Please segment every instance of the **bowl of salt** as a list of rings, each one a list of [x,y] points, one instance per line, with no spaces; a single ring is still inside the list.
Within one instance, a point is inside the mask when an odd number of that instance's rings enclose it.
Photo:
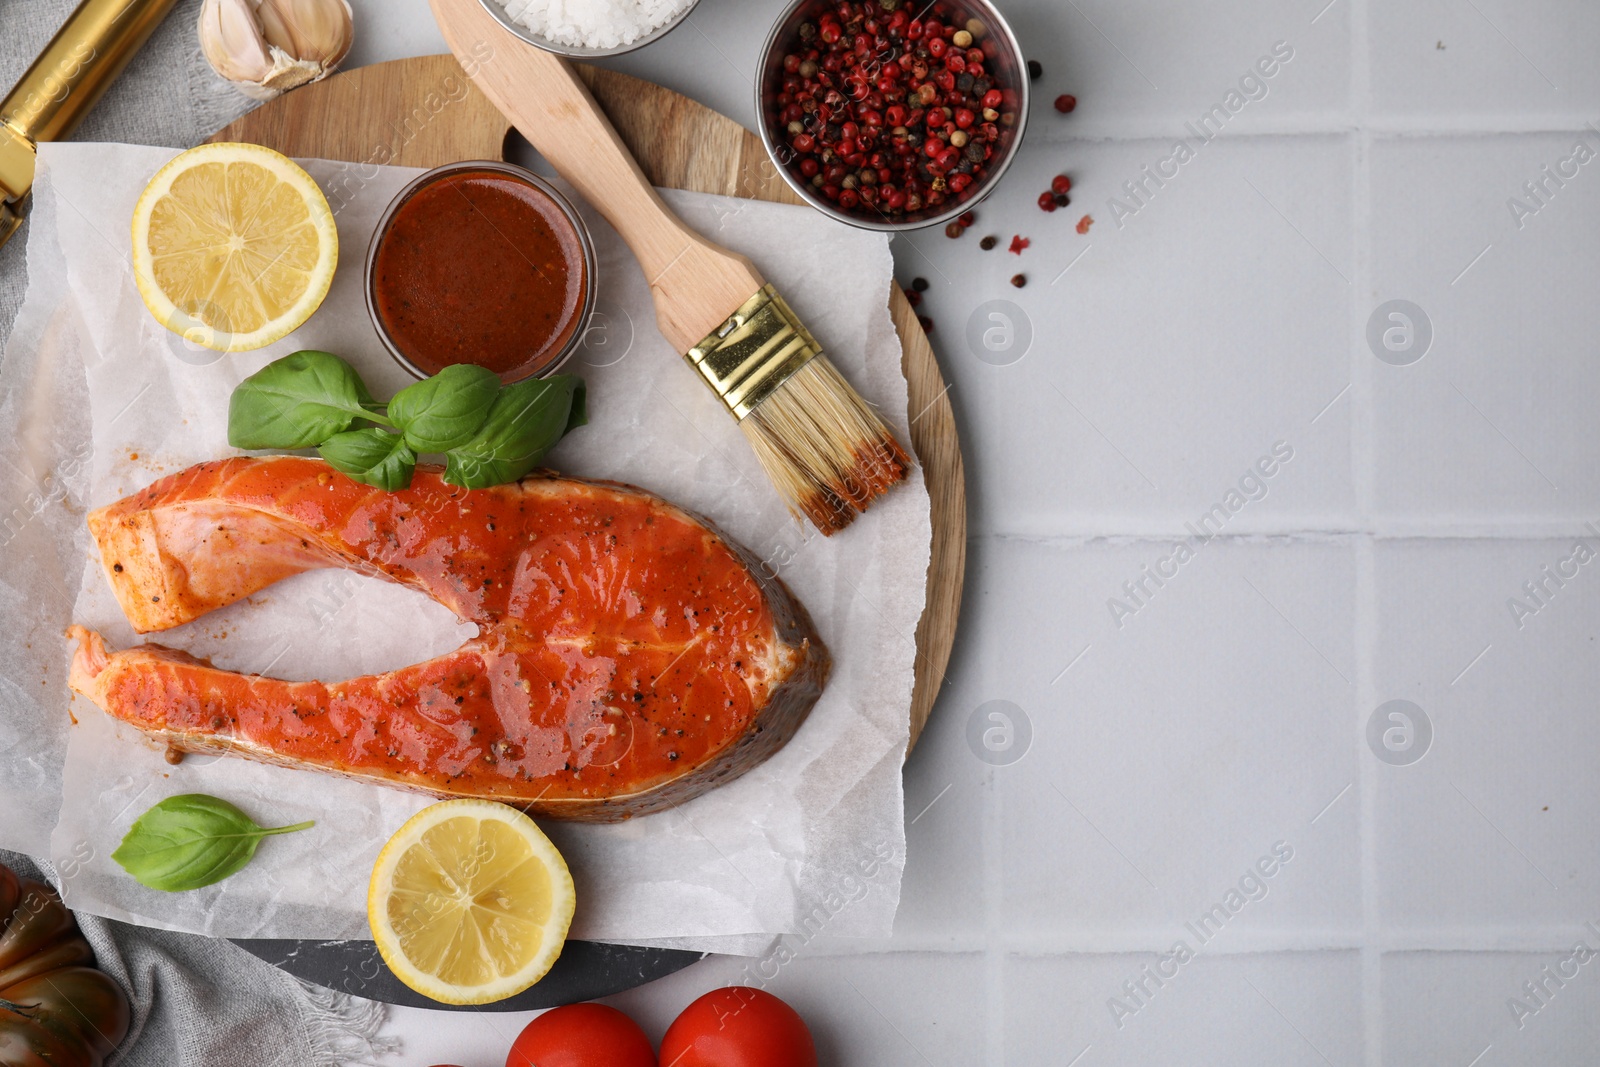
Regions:
[[[531,44],[551,52],[576,59],[604,58],[631,52],[663,37],[687,18],[699,0],[480,0],[484,8],[509,31]]]

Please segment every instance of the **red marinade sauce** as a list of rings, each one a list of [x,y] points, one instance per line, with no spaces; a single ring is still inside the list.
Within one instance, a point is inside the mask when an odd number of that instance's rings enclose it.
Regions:
[[[488,170],[449,173],[417,189],[394,212],[380,241],[374,264],[373,296],[378,315],[395,346],[417,367],[431,375],[452,364],[471,363],[487,368],[509,382],[534,375],[563,350],[576,329],[588,284],[579,233],[558,205],[540,189],[513,176]]]

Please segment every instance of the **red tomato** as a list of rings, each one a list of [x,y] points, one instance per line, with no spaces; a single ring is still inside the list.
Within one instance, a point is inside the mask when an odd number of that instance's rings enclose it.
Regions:
[[[728,987],[706,994],[689,1005],[667,1030],[660,1052],[660,1067],[817,1067],[817,1055],[812,1037],[800,1015],[778,997],[752,987]]]
[[[554,1008],[534,1019],[515,1040],[505,1067],[657,1067],[657,1061],[648,1038],[632,1019],[617,1009],[593,1003],[581,1003]]]

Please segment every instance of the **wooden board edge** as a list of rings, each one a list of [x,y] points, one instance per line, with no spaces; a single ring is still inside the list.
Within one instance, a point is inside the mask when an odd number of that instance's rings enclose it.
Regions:
[[[290,156],[324,158],[361,165],[437,166],[440,159],[501,159],[511,123],[479,92],[453,57],[447,54],[393,60],[349,70],[291,91],[252,110],[207,139],[211,142],[237,140],[266,145]],[[371,115],[375,126],[356,134],[354,128]]]
[[[907,758],[916,745],[942,690],[953,649],[963,596],[967,545],[967,525],[964,465],[950,395],[934,352],[915,311],[898,284],[891,282],[889,310],[902,344],[902,367],[908,382],[908,414],[913,447],[923,467],[933,523],[925,606],[916,631],[917,667],[913,694]]]

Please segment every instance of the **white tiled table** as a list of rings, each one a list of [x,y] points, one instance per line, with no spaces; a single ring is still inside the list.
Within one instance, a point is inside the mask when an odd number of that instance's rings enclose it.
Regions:
[[[948,687],[906,775],[910,860],[894,942],[853,956],[803,952],[772,984],[811,1020],[829,1064],[952,1064],[1575,1064],[1592,1062],[1600,1021],[1600,962],[1562,964],[1578,940],[1600,952],[1600,786],[1593,767],[1600,736],[1600,560],[1563,564],[1578,536],[1600,554],[1600,380],[1600,161],[1565,165],[1578,141],[1600,154],[1600,6],[1555,0],[1242,0],[1193,6],[1153,0],[1009,0],[1005,7],[1045,73],[1023,157],[964,241],[931,230],[895,241],[901,276],[928,278],[927,306],[963,433],[972,508],[967,605]],[[668,84],[749,123],[753,57],[776,3],[705,0],[686,27],[618,66]],[[390,1029],[408,1041],[401,1063],[496,1067],[526,1016],[395,1012]],[[1237,115],[1118,227],[1109,198],[1156,163],[1280,41],[1294,52]],[[423,0],[360,0],[359,63],[441,49]],[[742,961],[716,960],[615,999],[657,1035],[689,998],[740,976]],[[1025,757],[994,767],[968,745],[969,720],[996,699],[1022,708],[1032,735]],[[1393,298],[1414,302],[1432,325],[1431,348],[1377,358],[1367,341],[1369,315]],[[963,336],[974,308],[1010,299],[1032,327],[1032,349],[980,358]],[[1169,556],[1172,542],[1220,502],[1222,532],[1115,619],[1107,602]],[[1374,710],[1394,698],[1415,702],[1431,724],[1431,745],[1379,759],[1367,736]],[[1063,168],[1075,178],[1072,208],[1046,217],[1033,198]],[[1237,512],[1224,499],[1280,441],[1293,456],[1243,487]],[[988,232],[1034,239],[1022,258],[976,247]],[[1064,90],[1081,99],[1070,119],[1048,106]],[[1222,903],[1203,941],[1188,926]],[[1293,857],[1252,874],[1277,843]],[[1161,962],[1181,938],[1193,958]],[[1542,204],[1521,189],[1546,179]]]

